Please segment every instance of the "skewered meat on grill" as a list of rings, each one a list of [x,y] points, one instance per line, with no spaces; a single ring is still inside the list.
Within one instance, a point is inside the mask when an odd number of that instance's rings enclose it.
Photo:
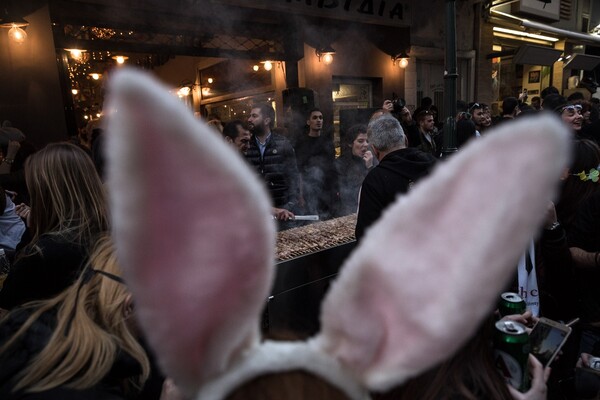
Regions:
[[[355,238],[354,234],[357,215],[352,214],[347,216],[324,221],[317,222],[312,224],[279,232],[277,237],[276,254],[276,259],[279,261],[286,260],[333,247],[353,241]]]

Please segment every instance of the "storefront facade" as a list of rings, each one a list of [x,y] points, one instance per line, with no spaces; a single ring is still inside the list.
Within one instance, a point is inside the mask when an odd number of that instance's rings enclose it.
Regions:
[[[554,1],[546,4],[537,0],[521,0],[514,2],[491,1],[486,17],[485,29],[492,31],[491,41],[486,44],[488,51],[487,58],[492,61],[492,101],[498,106],[506,96],[517,96],[527,90],[529,104],[534,97],[540,97],[542,89],[554,85],[565,98],[576,91],[582,92],[587,99],[591,98],[595,91],[595,85],[589,83],[598,81],[595,76],[600,59],[597,55],[600,47],[600,37],[590,33],[600,21],[600,6],[591,0],[572,0]]]
[[[105,81],[115,69],[131,64],[142,67],[158,77],[199,116],[217,115],[221,120],[243,119],[254,101],[268,101],[275,107],[279,124],[283,126],[290,121],[290,109],[301,111],[316,105],[322,110],[331,129],[339,135],[341,110],[380,108],[384,99],[403,98],[410,109],[416,108],[423,97],[431,97],[443,116],[445,60],[445,1],[387,0],[226,0],[165,2],[156,0],[38,0],[26,3],[14,1],[9,6],[28,21],[26,41],[18,45],[0,32],[0,119],[9,119],[39,145],[52,141],[63,140],[89,121],[101,118]],[[512,35],[501,36],[496,28],[515,24],[516,20],[500,15],[508,6],[510,15],[523,17],[522,11],[514,12],[511,4],[503,6],[497,1],[456,1],[458,78],[457,98],[467,101],[495,102],[526,87],[532,95],[548,83],[565,88],[570,74],[556,61],[549,66],[538,60],[531,64],[514,64],[514,58],[523,42]],[[573,39],[554,34],[556,42],[524,43],[555,51],[581,50]],[[589,28],[596,19],[591,0],[582,0],[574,3],[576,20],[586,16]],[[578,26],[566,26],[561,17],[556,24],[543,17],[545,25],[576,31]]]

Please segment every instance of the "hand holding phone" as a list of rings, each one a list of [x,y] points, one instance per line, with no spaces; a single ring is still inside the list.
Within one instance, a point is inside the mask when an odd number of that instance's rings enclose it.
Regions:
[[[564,344],[571,333],[572,329],[567,325],[545,318],[540,318],[534,327],[530,335],[531,352],[546,368],[552,362]]]

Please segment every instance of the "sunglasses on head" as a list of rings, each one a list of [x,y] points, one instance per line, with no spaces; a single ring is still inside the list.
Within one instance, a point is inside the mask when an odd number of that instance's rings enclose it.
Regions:
[[[469,108],[469,112],[473,112],[471,111],[475,109],[483,108],[479,103],[476,103],[472,104]]]
[[[64,335],[67,335],[72,325],[76,312],[79,299],[80,292],[83,286],[89,283],[92,278],[97,274],[108,278],[111,280],[124,285],[126,284],[124,279],[111,273],[95,269],[90,267],[85,269],[82,273],[77,290],[76,296],[75,303],[71,311],[69,319],[65,328]]]
[[[458,120],[470,120],[472,117],[472,115],[468,112],[460,112],[458,115]]]
[[[583,107],[581,105],[577,104],[573,105],[567,105],[560,108],[560,111],[561,113],[565,111],[566,110],[571,112],[576,111],[581,112]]]

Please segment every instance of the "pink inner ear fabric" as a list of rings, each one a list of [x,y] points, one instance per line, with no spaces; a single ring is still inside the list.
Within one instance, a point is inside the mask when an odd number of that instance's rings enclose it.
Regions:
[[[550,116],[518,122],[491,132],[437,167],[433,176],[418,184],[411,193],[391,206],[371,229],[345,265],[323,304],[322,313],[322,333],[318,339],[324,348],[350,368],[370,389],[385,390],[447,358],[472,335],[483,317],[488,314],[507,280],[515,272],[518,258],[537,231],[548,202],[552,198],[561,172],[567,162],[569,145],[567,131]]]
[[[129,72],[117,75],[112,81],[111,100],[119,112],[111,117],[109,127],[109,146],[116,151],[109,159],[110,189],[117,247],[137,305],[140,322],[166,373],[191,391],[204,381],[223,371],[237,352],[258,339],[259,315],[268,295],[273,273],[274,226],[269,218],[269,199],[255,177],[237,153],[228,147],[221,138],[191,116],[188,110],[151,79]]]

